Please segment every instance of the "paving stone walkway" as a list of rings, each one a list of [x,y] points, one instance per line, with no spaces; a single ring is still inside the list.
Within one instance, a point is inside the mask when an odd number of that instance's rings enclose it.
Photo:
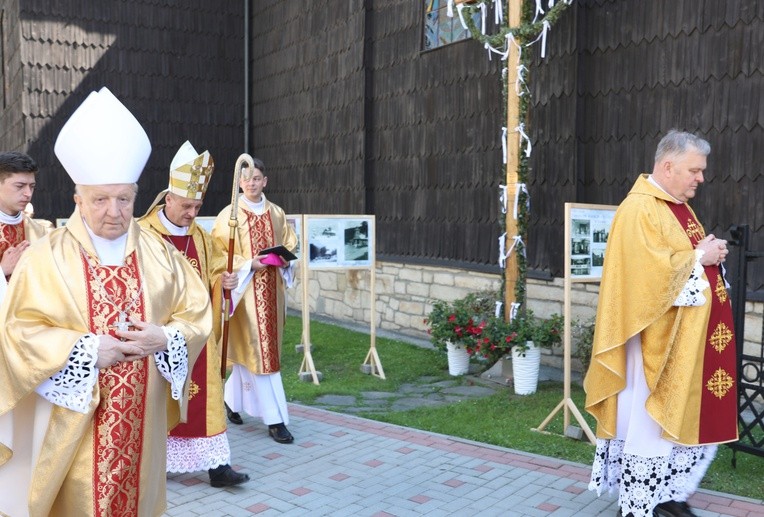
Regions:
[[[220,489],[210,487],[206,473],[168,475],[168,516],[329,516],[398,517],[422,515],[439,516],[616,516],[615,498],[597,497],[587,489],[590,472],[589,466],[370,420],[311,407],[290,404],[290,429],[296,437],[295,444],[279,445],[267,436],[265,426],[246,416],[244,425],[229,427],[228,434],[232,449],[234,468],[248,472],[253,480],[239,487]],[[764,502],[701,490],[689,501],[701,517],[731,516],[746,517],[764,517]]]

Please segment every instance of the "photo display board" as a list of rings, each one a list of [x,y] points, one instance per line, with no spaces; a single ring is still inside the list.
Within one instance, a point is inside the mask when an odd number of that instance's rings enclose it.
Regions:
[[[570,239],[568,243],[570,262],[568,266],[571,279],[586,280],[597,280],[601,278],[606,246],[615,212],[618,207],[607,205],[566,204],[569,212],[568,218],[570,233]]]
[[[301,254],[302,232],[302,215],[290,214],[286,215],[286,223],[291,226],[295,233],[297,238],[297,243],[296,248],[292,251],[300,260]]]
[[[308,254],[308,265],[309,269],[356,268],[371,268],[374,262],[374,216],[313,216],[305,215],[305,219]]]

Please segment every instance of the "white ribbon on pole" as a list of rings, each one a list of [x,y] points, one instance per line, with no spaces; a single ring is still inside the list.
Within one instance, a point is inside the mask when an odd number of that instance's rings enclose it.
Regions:
[[[486,34],[487,26],[486,20],[487,16],[487,5],[485,4],[480,4],[481,16],[481,31],[484,36]]]
[[[502,134],[501,138],[502,142],[502,154],[503,164],[507,165],[507,138],[508,128],[506,127],[502,127]]]
[[[521,63],[522,49],[522,45],[518,44],[512,33],[508,32],[506,36],[506,41],[507,39],[506,46],[507,50],[506,51],[506,56],[504,59],[508,59],[509,53],[510,45],[513,44],[517,47],[518,51],[518,59],[517,63],[519,64]]]
[[[498,26],[502,25],[503,21],[503,0],[494,0],[495,23]]]
[[[524,192],[526,195],[526,207],[529,211],[530,207],[530,196],[525,183],[517,183],[516,186],[514,204],[513,214],[515,219],[519,218],[518,217],[518,211],[519,197],[521,192]]]
[[[532,150],[532,144],[530,139],[524,130],[524,123],[520,123],[515,129],[515,131],[519,132],[522,139],[524,139],[526,143],[525,153],[526,157],[530,157]]]
[[[499,199],[502,213],[505,214],[507,213],[507,185],[503,185],[499,185],[500,194]]]
[[[521,64],[516,67],[517,73],[517,78],[515,84],[516,94],[520,97],[524,95],[525,93],[529,93],[530,91],[524,79],[524,75],[528,70],[526,66]]]
[[[542,4],[542,0],[535,0],[535,12],[534,17],[532,23],[535,23],[537,20],[540,13],[542,15],[546,13],[543,9]],[[449,0],[450,3],[453,0]]]
[[[541,52],[541,59],[545,58],[546,48],[547,35],[549,30],[551,30],[551,25],[549,21],[545,20],[542,24],[542,30],[539,36],[533,41],[527,44],[526,47],[534,44],[540,40],[542,45]]]
[[[522,244],[521,252],[525,258],[526,255],[524,242],[522,240],[521,236],[517,235],[513,236],[513,242],[509,249],[508,249],[505,254],[504,249],[506,248],[505,243],[507,234],[506,232],[499,237],[499,260],[498,258],[499,265],[502,269],[506,267],[506,260],[511,254],[514,249],[518,243]]]
[[[447,16],[449,17],[453,17],[453,14],[454,0],[448,0],[447,5]]]
[[[467,31],[468,27],[464,18],[463,11],[463,10],[465,6],[466,5],[461,3],[457,5],[457,10],[458,14],[462,27]]]
[[[506,260],[505,247],[505,242],[507,233],[505,232],[498,238],[499,242],[499,252],[498,261],[499,267],[504,268]]]
[[[495,304],[495,312],[494,314],[496,318],[500,317],[503,304],[504,303],[500,301],[496,301]]]
[[[520,303],[516,302],[512,302],[510,308],[510,312],[509,316],[510,318],[510,322],[513,321],[517,314],[521,305]]]
[[[484,48],[488,50],[489,61],[490,60],[492,60],[491,55],[492,52],[497,54],[501,56],[502,60],[506,60],[508,56],[509,53],[508,49],[505,51],[501,51],[493,47],[486,41],[484,44]]]
[[[550,8],[551,9],[554,5],[555,0],[549,0],[548,3],[548,8]]]

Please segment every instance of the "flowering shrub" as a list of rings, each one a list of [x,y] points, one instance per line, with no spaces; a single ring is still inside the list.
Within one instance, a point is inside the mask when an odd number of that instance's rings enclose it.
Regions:
[[[554,314],[548,319],[542,319],[535,316],[530,309],[522,313],[517,314],[510,324],[510,328],[517,334],[517,351],[523,354],[528,350],[527,341],[533,341],[538,347],[545,348],[551,348],[561,345],[564,326],[564,320],[562,316],[558,314]]]
[[[516,335],[502,318],[494,316],[496,293],[471,293],[465,297],[451,302],[436,300],[425,323],[429,325],[428,333],[434,346],[439,349],[445,351],[448,342],[465,348],[470,357],[483,357],[491,364],[508,353],[515,340]]]

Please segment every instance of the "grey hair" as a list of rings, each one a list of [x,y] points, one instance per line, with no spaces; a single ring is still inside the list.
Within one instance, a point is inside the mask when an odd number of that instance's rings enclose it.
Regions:
[[[656,149],[655,158],[656,163],[665,157],[682,154],[688,151],[688,148],[692,148],[702,155],[706,156],[710,154],[711,148],[710,144],[705,140],[691,133],[672,129],[661,139]]]

